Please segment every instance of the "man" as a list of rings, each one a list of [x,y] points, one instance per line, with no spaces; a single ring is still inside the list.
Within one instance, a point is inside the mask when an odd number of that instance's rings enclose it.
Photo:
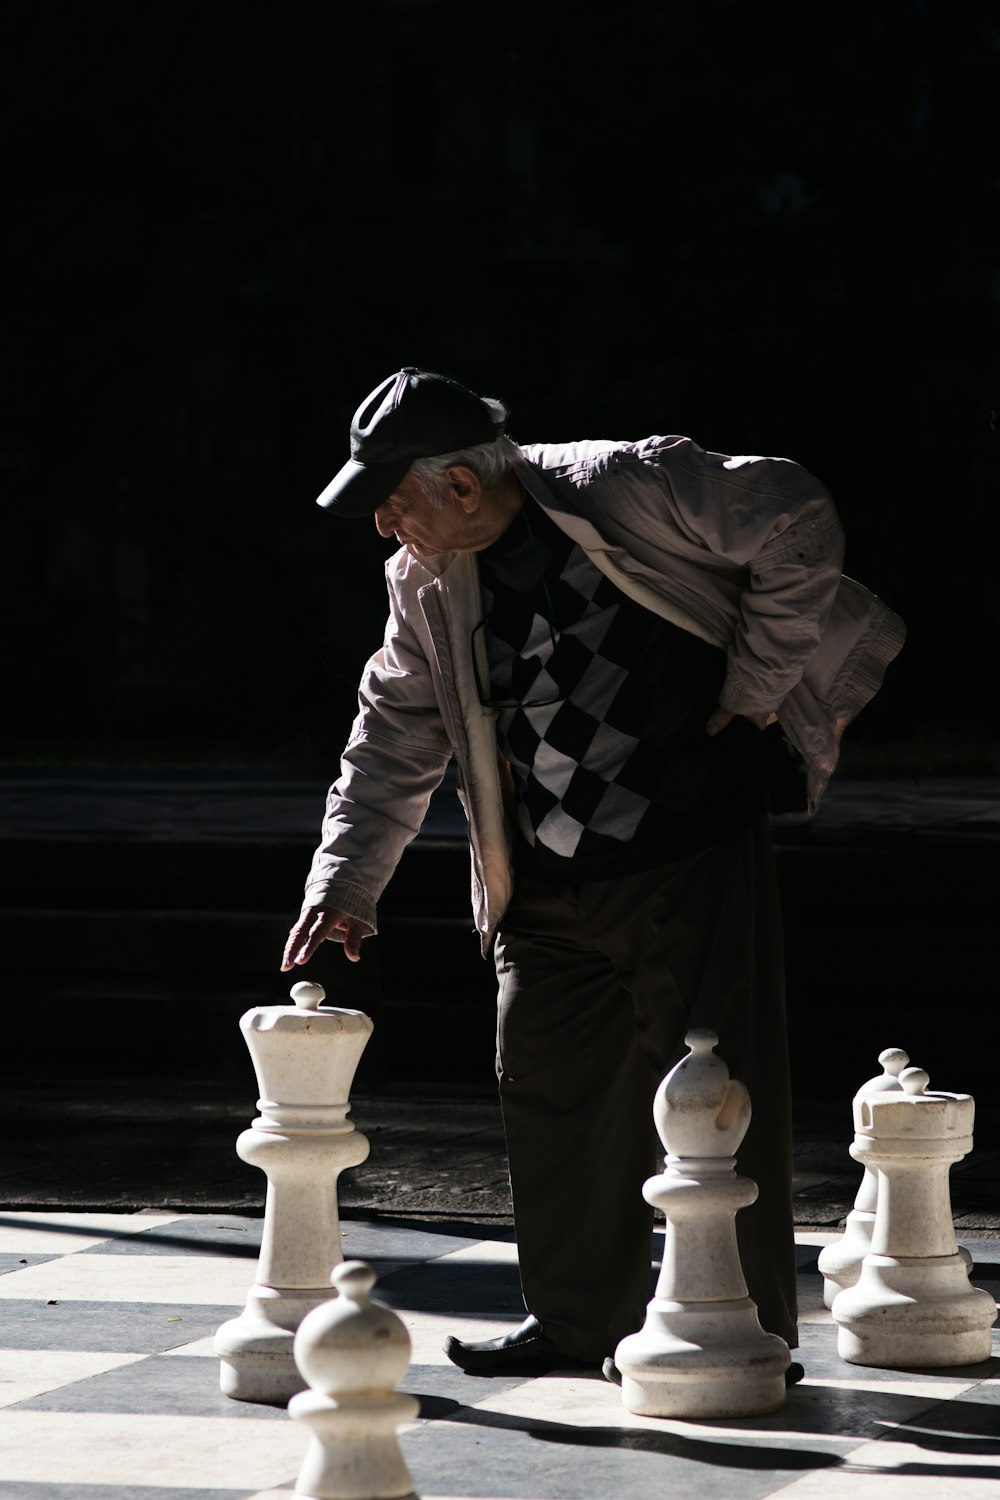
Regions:
[[[365,667],[358,714],[328,806],[300,917],[289,937],[283,968],[305,963],[324,939],[340,940],[352,961],[376,924],[376,904],[450,759],[456,759],[471,841],[473,910],[485,953],[494,942],[499,985],[497,1061],[527,1320],[510,1335],[477,1343],[448,1339],[448,1356],[469,1373],[526,1374],[607,1360],[621,1338],[641,1325],[649,1290],[652,1217],[640,1190],[656,1163],[651,1097],[693,1026],[717,1032],[719,1054],[750,1091],[754,1115],[737,1166],[760,1185],[758,1201],[737,1218],[743,1267],[764,1328],[797,1345],[790,1179],[791,1139],[780,916],[768,834],[765,725],[776,718],[804,761],[811,807],[834,769],[842,729],[872,695],[903,640],[902,624],[877,598],[841,575],[842,531],[825,488],[789,460],[712,455],[682,436],[520,448],[504,435],[505,408],[439,375],[409,367],[383,381],[354,415],[350,458],[318,500],[336,516],[372,516],[381,535],[401,543],[386,567],[390,609],[383,646]]]

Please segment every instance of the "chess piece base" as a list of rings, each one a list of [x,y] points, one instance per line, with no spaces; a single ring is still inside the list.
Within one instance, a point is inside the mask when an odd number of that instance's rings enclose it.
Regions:
[[[960,1252],[949,1256],[923,1257],[891,1257],[870,1253],[865,1259],[858,1283],[835,1297],[831,1314],[838,1325],[838,1355],[847,1362],[879,1368],[946,1367],[978,1363],[991,1357],[991,1329],[997,1315],[994,1300],[986,1291],[970,1286],[968,1258]]]
[[[681,1303],[652,1299],[643,1329],[619,1342],[614,1358],[622,1377],[622,1405],[637,1415],[695,1418],[717,1418],[761,1415],[778,1410],[786,1399],[784,1374],[790,1363],[790,1352],[784,1340],[761,1329],[754,1303],[748,1298],[724,1303]]]
[[[220,1361],[220,1386],[223,1394],[237,1400],[267,1404],[286,1404],[293,1395],[303,1392],[306,1384],[297,1367],[293,1352],[295,1332],[305,1315],[330,1299],[330,1287],[290,1291],[257,1285],[249,1291],[246,1307],[240,1315],[222,1325],[216,1334],[215,1352]]]

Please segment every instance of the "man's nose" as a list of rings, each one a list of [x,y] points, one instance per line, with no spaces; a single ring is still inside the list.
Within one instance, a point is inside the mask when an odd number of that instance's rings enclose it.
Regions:
[[[394,529],[391,523],[391,514],[389,506],[381,506],[375,510],[374,515],[376,527],[380,535],[384,538],[390,537],[393,533]]]

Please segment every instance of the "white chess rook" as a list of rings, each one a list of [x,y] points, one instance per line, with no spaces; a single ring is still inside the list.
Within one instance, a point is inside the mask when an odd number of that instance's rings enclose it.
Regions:
[[[877,1170],[877,1206],[871,1246],[864,1258],[858,1282],[835,1296],[831,1314],[838,1327],[838,1354],[850,1363],[887,1368],[958,1366],[988,1359],[996,1307],[991,1296],[969,1284],[969,1260],[958,1248],[953,1225],[948,1176],[951,1165],[971,1151],[975,1101],[969,1095],[927,1091],[928,1075],[920,1068],[907,1068],[899,1075],[903,1091],[877,1094],[860,1101],[853,1157]]]
[[[337,1189],[338,1174],[368,1157],[369,1144],[348,1119],[350,1085],[373,1024],[362,1012],[320,1006],[325,996],[321,986],[302,981],[291,988],[292,1006],[265,1006],[248,1011],[239,1021],[257,1074],[259,1116],[238,1138],[236,1150],[243,1160],[262,1169],[268,1178],[261,1250],[255,1284],[250,1288],[244,1312],[218,1329],[215,1342],[222,1392],[236,1399],[254,1402],[284,1402],[303,1387],[293,1357],[293,1337],[304,1315],[329,1298],[329,1269],[342,1260]]]
[[[866,1164],[853,1207],[846,1220],[844,1233],[838,1240],[823,1248],[818,1259],[818,1268],[824,1279],[824,1303],[829,1309],[839,1291],[855,1284],[859,1278],[863,1259],[870,1249],[877,1204],[877,1173]],[[853,1102],[853,1120],[857,1131],[861,1101],[875,1094],[902,1091],[899,1075],[909,1062],[908,1054],[900,1048],[887,1048],[877,1058],[883,1069],[882,1073],[870,1079],[858,1089]]]
[[[294,1342],[294,1354],[309,1390],[301,1391],[289,1403],[290,1415],[310,1428],[310,1440],[297,1481],[294,1500],[414,1500],[413,1483],[397,1442],[398,1427],[418,1416],[418,1399],[395,1390],[408,1366],[412,1341],[397,1314],[369,1298],[376,1279],[370,1267],[359,1260],[337,1265],[331,1277],[338,1295],[305,1316]]]
[[[791,1360],[785,1340],[762,1329],[744,1279],[735,1234],[735,1212],[756,1201],[757,1184],[735,1174],[735,1155],[750,1122],[750,1099],[744,1084],[730,1079],[727,1066],[713,1051],[718,1039],[711,1031],[693,1030],[685,1036],[690,1052],[663,1078],[654,1101],[654,1121],[667,1154],[664,1173],[645,1182],[644,1197],[667,1216],[662,1267],[642,1330],[621,1340],[614,1356],[622,1377],[622,1402],[628,1410],[640,1415],[705,1418],[758,1415],[779,1409],[785,1398],[784,1373]]]

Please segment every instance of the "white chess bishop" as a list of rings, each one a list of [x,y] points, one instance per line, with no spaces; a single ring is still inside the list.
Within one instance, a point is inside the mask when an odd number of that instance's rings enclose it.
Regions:
[[[654,1100],[654,1121],[666,1151],[665,1172],[648,1180],[643,1189],[647,1201],[663,1210],[666,1220],[662,1268],[642,1329],[620,1341],[614,1357],[622,1378],[622,1399],[626,1409],[641,1415],[704,1418],[757,1415],[777,1410],[785,1401],[785,1372],[791,1362],[787,1343],[762,1329],[742,1272],[735,1233],[735,1212],[756,1201],[757,1184],[735,1174],[735,1155],[750,1121],[750,1099],[744,1084],[730,1078],[725,1062],[712,1051],[719,1040],[710,1030],[692,1030],[685,1039],[690,1051],[664,1078]]]
[[[838,1240],[823,1248],[818,1259],[818,1268],[824,1279],[824,1303],[829,1309],[840,1291],[856,1283],[860,1275],[862,1261],[870,1249],[877,1204],[877,1174],[870,1165],[865,1164],[862,1178],[853,1207],[846,1220],[844,1233]],[[876,1094],[902,1091],[899,1075],[909,1062],[908,1054],[900,1048],[887,1048],[880,1053],[878,1059],[883,1071],[862,1085],[854,1096],[853,1117],[858,1119],[860,1101]]]
[[[397,1442],[398,1427],[418,1416],[418,1399],[395,1390],[406,1371],[411,1353],[410,1337],[397,1313],[370,1298],[376,1275],[363,1261],[348,1261],[336,1266],[331,1277],[337,1295],[306,1315],[295,1337],[294,1353],[308,1390],[301,1390],[289,1402],[289,1414],[310,1428],[310,1441],[299,1474],[293,1500],[414,1500],[413,1482]]]
[[[348,1119],[349,1092],[360,1057],[373,1028],[370,1018],[361,1012],[322,1006],[326,994],[320,985],[303,981],[291,988],[292,1005],[261,1006],[246,1012],[239,1022],[253,1061],[259,1092],[259,1115],[236,1141],[241,1159],[262,1169],[268,1178],[261,1249],[256,1278],[243,1313],[219,1327],[215,1342],[222,1391],[233,1398],[253,1402],[285,1402],[303,1386],[293,1354],[293,1338],[305,1314],[329,1299],[329,1269],[342,1261],[337,1184],[340,1171],[366,1160],[370,1144]]]
[[[836,1295],[831,1314],[838,1327],[838,1354],[849,1363],[888,1368],[957,1366],[986,1360],[991,1352],[991,1329],[997,1314],[993,1297],[969,1284],[969,1260],[956,1245],[948,1178],[951,1165],[971,1151],[975,1102],[970,1095],[928,1091],[928,1073],[916,1067],[900,1072],[901,1092],[880,1092],[858,1101],[851,1155],[877,1172],[877,1206],[870,1248],[864,1258],[857,1283]]]

